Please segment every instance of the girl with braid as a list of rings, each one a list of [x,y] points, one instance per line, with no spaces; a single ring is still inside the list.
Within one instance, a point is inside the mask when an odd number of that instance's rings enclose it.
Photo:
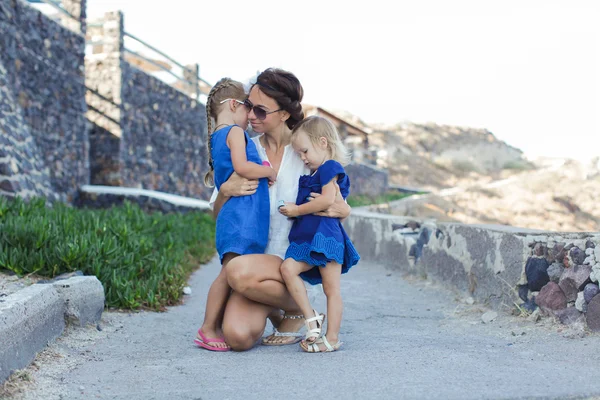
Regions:
[[[245,104],[246,96],[242,83],[223,77],[210,91],[206,104],[208,139],[207,139],[209,170],[205,177],[205,185],[219,188],[234,173],[246,179],[258,180],[257,190],[253,195],[230,198],[221,208],[216,223],[216,246],[223,268],[236,256],[251,254],[263,254],[267,245],[269,229],[269,215],[270,209],[268,188],[269,182],[275,182],[277,175],[274,169],[267,165],[263,165],[255,144],[245,130],[248,123],[248,110]],[[214,351],[228,351],[229,349],[223,338],[218,335],[219,326],[230,289],[226,275],[222,272],[212,284],[208,294],[204,322],[194,341],[200,347]],[[212,118],[216,124],[213,131]]]

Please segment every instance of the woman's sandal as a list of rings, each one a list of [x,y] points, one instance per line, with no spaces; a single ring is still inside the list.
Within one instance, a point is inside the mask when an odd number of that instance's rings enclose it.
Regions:
[[[333,345],[330,344],[325,336],[320,337],[317,341],[313,343],[308,343],[304,341],[300,344],[302,350],[309,353],[332,352],[336,351],[341,348],[343,342],[339,341]],[[318,344],[325,344],[325,349],[321,349]]]
[[[307,331],[304,339],[307,344],[311,344],[313,343],[322,336],[322,328],[325,317],[325,314],[319,314],[314,308],[313,311],[315,316],[311,318],[305,319],[305,324],[307,328]],[[312,322],[316,322],[317,327],[311,329],[310,324]]]
[[[277,328],[274,328],[272,334],[262,339],[262,344],[268,346],[282,346],[286,345],[295,344],[301,341],[304,337],[304,333],[299,332],[279,332]],[[269,339],[273,337],[290,337],[294,340],[284,342],[276,343],[270,342]],[[302,315],[284,315],[282,319],[301,319],[305,317]]]
[[[227,344],[227,347],[218,347],[209,345],[208,343],[225,343],[224,338],[208,338],[205,336],[200,328],[198,331],[200,338],[196,337],[193,342],[198,346],[211,351],[223,352],[231,350]]]

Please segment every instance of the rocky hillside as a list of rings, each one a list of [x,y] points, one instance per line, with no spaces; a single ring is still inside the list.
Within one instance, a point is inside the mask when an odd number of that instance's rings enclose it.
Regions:
[[[401,185],[420,187],[430,190],[460,185],[466,181],[490,178],[497,179],[518,171],[535,167],[526,160],[521,150],[513,147],[498,139],[490,132],[484,129],[477,129],[444,125],[404,123],[391,127],[379,126],[373,127],[374,131],[370,138],[370,143],[380,149],[379,160],[380,165],[389,169],[391,182]]]
[[[377,154],[376,158],[379,166],[388,169],[392,184],[434,191],[440,189],[470,184],[474,181],[501,179],[521,171],[536,168],[533,164],[527,161],[522,151],[498,139],[489,130],[434,124],[419,124],[407,122],[394,125],[369,125],[356,116],[343,111],[334,111],[337,116],[346,120],[370,133],[369,137],[370,151]]]
[[[390,183],[430,191],[428,195],[415,198],[408,198],[395,204],[391,212],[395,214],[474,224],[502,224],[534,229],[558,231],[600,231],[600,203],[597,199],[600,188],[600,157],[588,162],[563,159],[546,159],[528,160],[522,151],[498,139],[489,130],[431,124],[402,123],[392,126],[369,126],[355,116],[339,112],[340,116],[370,132],[369,141],[371,150],[377,153],[377,161],[380,166],[389,169]]]
[[[488,182],[482,180],[451,190],[443,190],[419,197],[409,198],[394,205],[391,212],[398,215],[409,215],[421,218],[434,218],[440,221],[449,221],[476,224],[499,224],[544,230],[570,232],[600,232],[600,203],[597,199],[600,188],[600,168],[597,162],[593,164],[569,160],[541,160],[536,162],[537,168],[533,170],[522,171],[504,180]]]

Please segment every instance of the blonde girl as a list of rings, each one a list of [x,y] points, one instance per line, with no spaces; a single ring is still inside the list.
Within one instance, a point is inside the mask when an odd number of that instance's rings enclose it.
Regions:
[[[300,345],[305,352],[329,352],[338,350],[342,344],[339,338],[343,306],[340,290],[340,282],[341,274],[345,273],[359,261],[360,257],[345,231],[339,219],[319,216],[314,214],[329,208],[335,201],[337,184],[344,199],[349,195],[350,183],[343,166],[347,164],[348,155],[334,125],[327,119],[313,115],[298,123],[292,132],[292,145],[294,149],[311,172],[300,177],[296,204],[287,203],[279,208],[280,213],[290,218],[296,218],[289,234],[290,245],[280,270],[289,292],[303,313],[307,330],[305,338]],[[329,319],[326,335],[322,335],[322,326],[325,316],[312,308],[304,285],[303,280],[313,285],[322,283],[327,300],[327,311]],[[309,198],[312,191],[322,194],[310,202]]]

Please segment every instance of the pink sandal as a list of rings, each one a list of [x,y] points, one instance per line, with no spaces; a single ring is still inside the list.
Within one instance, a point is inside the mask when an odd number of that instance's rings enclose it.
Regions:
[[[226,348],[212,346],[207,343],[225,343],[225,340],[222,338],[207,338],[199,328],[198,333],[201,338],[201,340],[197,338],[194,339],[194,343],[198,346],[211,351],[217,351],[221,352],[228,351],[231,349],[228,347],[224,347]]]

